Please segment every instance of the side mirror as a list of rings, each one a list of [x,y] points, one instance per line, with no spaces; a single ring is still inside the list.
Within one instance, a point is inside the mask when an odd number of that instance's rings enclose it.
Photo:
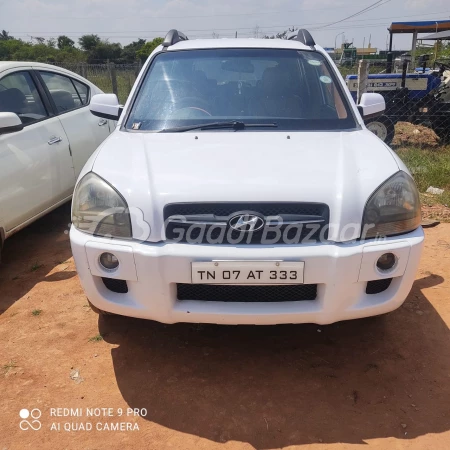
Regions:
[[[15,132],[22,130],[24,126],[20,118],[16,113],[8,112],[0,112],[0,134],[3,134]]]
[[[119,103],[117,96],[114,94],[97,94],[92,97],[90,104],[90,110],[92,114],[98,117],[113,120],[118,120],[122,112],[122,107]]]
[[[364,120],[376,117],[381,116],[386,108],[384,97],[380,94],[376,93],[363,93],[360,102],[358,106],[359,111]]]

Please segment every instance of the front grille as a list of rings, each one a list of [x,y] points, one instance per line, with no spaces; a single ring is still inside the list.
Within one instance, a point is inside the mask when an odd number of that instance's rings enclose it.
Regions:
[[[287,285],[255,286],[231,285],[188,284],[177,284],[177,296],[178,300],[195,300],[217,302],[289,302],[298,301],[315,300],[317,296],[317,284]]]
[[[392,281],[392,278],[384,278],[386,279],[373,280],[368,282],[366,288],[366,294],[377,294],[382,292],[386,290],[390,285]]]
[[[113,292],[120,293],[127,293],[128,289],[127,282],[124,280],[102,277],[102,280],[106,288]]]
[[[178,242],[198,244],[212,244],[216,245],[225,244],[232,245],[261,244],[272,245],[310,243],[328,239],[329,209],[327,205],[320,203],[290,202],[236,202],[212,203],[206,202],[204,203],[179,203],[166,205],[164,209],[165,231],[167,240]],[[249,232],[236,231],[231,228],[229,222],[233,217],[244,213],[254,214],[264,219],[268,227]],[[278,228],[279,232],[274,230]]]
[[[211,214],[217,216],[229,216],[237,212],[245,210],[258,212],[265,216],[272,216],[280,214],[292,214],[315,215],[321,215],[325,205],[320,203],[286,202],[225,202],[221,203],[202,202],[198,203],[176,203],[166,205],[164,209],[164,218],[166,219],[171,216],[176,215],[204,215]]]

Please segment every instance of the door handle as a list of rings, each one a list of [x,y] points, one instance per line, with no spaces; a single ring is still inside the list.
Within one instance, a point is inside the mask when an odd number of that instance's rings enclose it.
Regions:
[[[54,136],[50,138],[48,142],[49,145],[53,145],[54,144],[62,141],[62,139],[63,138]]]
[[[107,124],[107,120],[105,119],[100,119],[98,123],[98,126],[103,126]]]

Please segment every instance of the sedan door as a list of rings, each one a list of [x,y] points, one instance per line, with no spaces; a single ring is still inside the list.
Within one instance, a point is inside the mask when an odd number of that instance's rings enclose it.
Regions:
[[[69,139],[76,178],[77,177],[90,156],[96,149],[106,138],[110,134],[108,120],[99,118],[92,115],[89,110],[90,90],[89,86],[81,81],[63,74],[45,70],[39,70],[39,73],[56,109],[62,125]]]
[[[17,132],[0,135],[0,222],[8,232],[24,224],[35,216],[56,204],[71,196],[75,182],[75,178],[68,140],[58,117],[53,114],[45,94],[32,77],[32,70],[19,70],[10,70],[1,74],[0,83],[0,111],[17,113],[24,125],[24,129]]]

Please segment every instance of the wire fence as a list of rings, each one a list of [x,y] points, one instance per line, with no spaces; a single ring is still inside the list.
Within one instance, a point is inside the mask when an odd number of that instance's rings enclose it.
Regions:
[[[116,64],[112,63],[102,64],[70,63],[60,63],[55,65],[79,74],[93,83],[106,93],[115,93],[118,97],[122,105],[126,100],[131,90],[142,67],[142,63],[126,64]]]
[[[361,95],[365,93],[379,93],[384,97],[386,108],[383,115],[366,121],[367,127],[388,144],[392,143],[396,146],[407,144],[419,144],[423,147],[432,147],[448,143],[450,139],[450,62],[436,62],[432,68],[427,68],[425,63],[421,63],[419,68],[409,68],[409,62],[406,60],[393,66],[392,73],[386,73],[386,65],[382,66],[366,61],[360,61],[357,67],[345,68],[343,76],[355,102],[359,103]],[[395,126],[406,122],[416,126],[411,128],[408,136],[408,128]]]

